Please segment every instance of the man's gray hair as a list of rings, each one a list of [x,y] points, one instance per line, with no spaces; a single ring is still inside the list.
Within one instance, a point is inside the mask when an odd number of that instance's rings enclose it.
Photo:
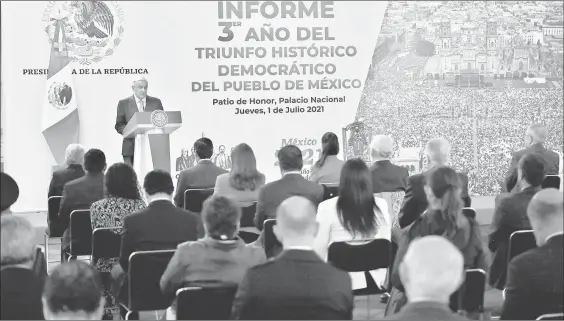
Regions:
[[[448,162],[450,157],[451,147],[450,143],[446,139],[442,138],[433,138],[427,142],[425,150],[426,155],[428,156],[430,161],[444,165]]]
[[[36,251],[35,232],[30,222],[25,218],[11,214],[5,214],[0,217],[1,233],[0,232],[1,242],[0,246],[1,266],[8,265],[23,264],[33,260]]]
[[[548,131],[546,126],[543,124],[532,124],[527,128],[527,132],[526,134],[533,140],[533,144],[535,142],[540,143],[544,143],[547,139],[548,135]]]
[[[79,144],[71,144],[67,146],[65,153],[65,164],[67,165],[80,164],[82,165],[84,161],[85,151],[85,147]]]
[[[377,135],[373,137],[371,144],[372,155],[381,157],[386,158],[390,158],[393,154],[393,140],[390,136],[384,135]]]
[[[135,77],[134,77],[132,82],[132,86],[134,86],[136,82],[145,82],[148,86],[148,81],[145,77],[139,76]]]

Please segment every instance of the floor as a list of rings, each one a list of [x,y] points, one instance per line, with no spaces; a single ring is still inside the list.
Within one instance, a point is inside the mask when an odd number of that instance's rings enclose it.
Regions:
[[[375,295],[368,297],[355,297],[355,308],[353,316],[355,320],[380,319],[384,317],[385,304],[380,303],[380,295]],[[477,219],[481,226],[484,243],[484,247],[487,248],[486,240],[489,233],[489,226],[493,212],[494,201],[493,197],[482,197],[478,198],[473,198],[473,206],[476,210],[477,214]],[[46,225],[46,213],[42,212],[37,212],[33,213],[18,213],[15,215],[23,215],[31,221],[36,231],[36,239],[38,245],[44,245],[44,240],[43,236]],[[501,291],[489,288],[485,293],[485,312],[482,319],[489,319],[493,311],[498,310],[502,303]],[[60,257],[60,240],[56,239],[50,239],[48,249],[48,270],[50,271],[59,263]],[[143,320],[157,320],[156,312],[149,312],[141,313],[140,318]],[[87,260],[91,259],[87,256],[77,258],[80,260]],[[159,318],[164,315],[164,310],[158,313]],[[118,319],[117,316],[113,319]]]

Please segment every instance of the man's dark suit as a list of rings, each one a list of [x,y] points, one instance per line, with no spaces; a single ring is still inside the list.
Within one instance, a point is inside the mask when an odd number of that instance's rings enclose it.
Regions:
[[[70,215],[74,210],[89,209],[93,203],[104,198],[104,173],[88,173],[82,177],[69,182],[64,186],[62,198],[59,211],[59,220],[61,228],[65,229],[62,241],[62,250],[69,246],[70,242],[69,227],[70,219]]]
[[[201,160],[194,166],[180,172],[175,196],[174,197],[174,203],[179,207],[184,207],[184,192],[188,189],[215,188],[217,176],[228,172],[228,171],[217,166],[209,159]]]
[[[197,240],[199,236],[198,229],[200,219],[197,215],[180,208],[176,207],[168,200],[158,200],[149,204],[147,208],[132,214],[126,216],[123,221],[122,236],[119,266],[114,267],[112,271],[112,287],[117,297],[127,295],[126,290],[122,291],[121,289],[126,289],[127,280],[126,275],[129,265],[129,257],[133,252],[140,251],[161,250],[176,249],[177,245],[184,242]]]
[[[428,175],[429,171],[422,173],[413,175],[409,177],[408,184],[403,203],[400,211],[398,215],[399,217],[399,224],[402,229],[412,223],[427,209],[428,205],[426,194],[424,190],[425,180],[425,176]],[[468,178],[466,174],[458,173],[462,188],[461,196],[465,207],[471,207],[471,199],[468,193]]]
[[[257,212],[255,218],[255,225],[262,232],[265,219],[275,219],[278,206],[285,200],[292,196],[301,196],[309,199],[316,207],[323,201],[324,190],[321,185],[308,181],[298,173],[291,173],[285,175],[279,180],[267,184],[260,189],[257,204]]]
[[[315,252],[306,250],[287,250],[276,258],[248,270],[239,287],[233,304],[232,319],[253,320],[322,320],[351,320],[354,304],[351,281],[348,274],[322,261]]]
[[[543,314],[563,312],[563,273],[563,246],[564,238],[562,234],[549,238],[546,243],[539,247],[521,254],[513,259],[509,265],[505,300],[502,308],[501,319],[506,320],[533,320]]]
[[[73,164],[66,167],[58,170],[53,173],[48,192],[48,197],[55,196],[62,196],[64,186],[66,183],[79,178],[85,175],[85,173],[81,164]]]
[[[513,156],[508,170],[506,174],[505,181],[506,187],[508,192],[511,192],[517,184],[517,172],[518,164],[520,160],[524,155],[529,154],[536,154],[544,161],[545,171],[545,175],[558,175],[559,171],[559,157],[557,153],[553,151],[546,149],[543,145],[539,143],[540,144],[534,144],[522,150],[515,152]]]
[[[3,267],[0,273],[1,277],[1,297],[1,320],[43,320],[42,297],[43,284],[44,280],[40,277],[31,269],[16,267]]]
[[[123,134],[123,130],[135,113],[140,111],[137,106],[136,98],[133,95],[118,102],[117,112],[115,128],[119,134]],[[134,153],[135,138],[124,138],[122,145],[122,155],[124,159],[129,158],[133,159]],[[164,110],[160,99],[146,95],[146,101],[145,112],[151,112],[157,110]]]
[[[469,320],[459,315],[452,312],[447,304],[443,304],[436,302],[425,301],[425,302],[407,303],[398,313],[385,318],[385,320],[394,320],[417,321],[443,321],[454,320],[456,321]]]
[[[530,230],[531,226],[527,214],[527,208],[529,203],[532,198],[541,188],[528,187],[516,193],[510,194],[504,198],[500,199],[495,209],[492,221],[491,228],[492,232],[489,236],[489,250],[494,253],[489,274],[489,284],[498,289],[502,290],[505,285],[509,240],[510,235],[514,232],[520,230]]]
[[[407,169],[403,167],[392,164],[389,160],[375,161],[371,166],[370,169],[373,191],[374,193],[406,191],[409,174]]]

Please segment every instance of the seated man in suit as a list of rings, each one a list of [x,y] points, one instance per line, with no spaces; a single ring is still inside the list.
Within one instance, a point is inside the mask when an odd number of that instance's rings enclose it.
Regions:
[[[43,288],[43,279],[35,273],[33,269],[36,253],[35,232],[30,222],[26,219],[20,216],[8,215],[2,215],[0,219],[1,239],[0,249],[1,279],[1,306],[0,310],[1,314],[1,320],[43,320],[43,313],[42,309],[41,296]]]
[[[520,254],[509,263],[505,298],[500,319],[509,320],[533,320],[543,314],[563,313],[563,245],[564,241],[563,236],[564,215],[563,202],[563,192],[550,188],[538,192],[532,199],[528,206],[527,212],[539,247]]]
[[[4,172],[0,172],[0,180],[1,186],[0,190],[1,194],[0,205],[0,212],[2,215],[11,213],[10,207],[16,202],[19,196],[19,189],[18,185],[14,179],[10,176]]]
[[[544,178],[544,163],[540,156],[533,154],[528,154],[520,159],[519,163],[518,174],[519,184],[522,188],[519,192],[513,193],[502,199],[496,205],[491,225],[492,232],[489,236],[489,248],[494,254],[490,268],[489,279],[489,284],[497,289],[502,290],[505,285],[509,239],[512,233],[519,230],[527,230],[532,229],[527,214],[527,207],[530,201],[537,192],[541,189],[541,185]]]
[[[261,232],[263,229],[263,224],[266,219],[275,219],[278,206],[286,199],[291,196],[302,196],[309,200],[317,207],[323,199],[324,190],[321,185],[306,180],[301,174],[303,163],[302,152],[297,146],[291,145],[287,145],[282,148],[277,155],[282,176],[281,179],[270,183],[263,186],[259,192],[257,204],[257,212],[255,218],[255,225]]]
[[[125,217],[123,222],[121,247],[119,265],[115,265],[111,273],[111,287],[115,297],[127,303],[127,273],[129,265],[129,258],[132,253],[138,251],[163,250],[175,249],[180,243],[197,240],[199,236],[203,236],[203,230],[199,230],[201,222],[198,216],[181,208],[175,207],[172,203],[172,194],[174,190],[172,179],[169,173],[161,170],[153,170],[147,174],[144,180],[144,187],[148,204],[148,207]]]
[[[65,166],[62,168],[53,172],[53,173],[48,192],[48,197],[55,196],[62,196],[63,188],[66,183],[79,178],[85,175],[83,167],[85,152],[84,147],[79,144],[71,144],[67,146],[65,154]]]
[[[324,262],[313,250],[313,245],[318,228],[315,205],[304,197],[294,196],[285,200],[278,209],[277,218],[277,223],[274,227],[274,232],[279,241],[283,244],[284,252],[276,258],[251,268],[247,272],[239,286],[233,305],[232,318],[246,320],[267,320],[271,319],[288,320],[315,320],[319,319],[336,320],[351,320],[354,306],[351,281],[348,274]]]
[[[506,188],[508,192],[517,192],[524,187],[518,185],[518,173],[517,175],[519,161],[524,155],[531,154],[537,154],[544,162],[545,175],[559,175],[559,157],[556,152],[546,149],[544,146],[548,136],[548,131],[545,125],[539,124],[533,124],[527,130],[527,139],[530,146],[514,153],[508,170],[506,174],[505,181]]]
[[[418,174],[409,177],[408,184],[402,207],[399,214],[399,224],[402,229],[411,224],[427,209],[428,205],[427,198],[424,189],[425,177],[429,171]],[[425,151],[429,162],[429,170],[434,167],[439,166],[444,166],[449,163],[451,147],[449,142],[445,139],[441,138],[435,138],[428,141]],[[461,196],[464,202],[465,207],[471,207],[471,200],[468,191],[468,178],[466,174],[458,173],[462,187],[462,192]]]
[[[46,282],[43,297],[43,312],[47,320],[102,320],[104,308],[104,298],[102,294],[103,291],[100,277],[96,270],[88,264],[80,261],[71,261],[58,265],[52,272]]]
[[[412,241],[399,268],[400,276],[409,301],[398,313],[387,318],[387,320],[411,320],[415,321],[462,320],[466,319],[453,313],[449,307],[450,296],[457,291],[463,281],[464,269],[464,260],[462,254],[453,244],[443,237],[432,235]]]
[[[409,174],[407,169],[403,167],[395,165],[390,162],[390,158],[393,153],[393,141],[390,136],[378,135],[373,138],[371,145],[371,152],[373,163],[370,168],[370,171],[372,179],[373,192],[376,193],[402,191],[406,191]]]
[[[179,207],[184,208],[184,194],[187,189],[199,189],[214,188],[217,177],[222,174],[227,173],[227,170],[221,168],[215,165],[210,159],[213,155],[213,151],[214,149],[212,141],[208,138],[203,137],[194,142],[194,147],[197,163],[196,165],[180,172],[177,185],[176,193],[174,197],[174,203]]]
[[[89,209],[93,203],[104,198],[104,172],[106,168],[106,160],[105,155],[100,149],[91,149],[84,155],[84,167],[86,174],[82,177],[69,182],[65,184],[64,188],[58,216],[61,228],[65,230],[61,244],[61,262],[66,261],[66,256],[65,251],[67,251],[70,244],[70,236],[69,229],[71,212],[75,210]]]

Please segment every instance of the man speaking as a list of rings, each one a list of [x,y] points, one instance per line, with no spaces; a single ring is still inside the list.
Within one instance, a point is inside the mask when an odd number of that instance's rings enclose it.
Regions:
[[[123,131],[127,124],[136,112],[151,112],[157,110],[164,110],[160,99],[153,97],[147,96],[148,82],[145,78],[138,78],[133,81],[132,85],[133,95],[119,101],[117,109],[117,114],[115,128],[118,133],[123,135]],[[134,158],[135,138],[124,138],[122,145],[122,155],[125,163],[133,166]]]

